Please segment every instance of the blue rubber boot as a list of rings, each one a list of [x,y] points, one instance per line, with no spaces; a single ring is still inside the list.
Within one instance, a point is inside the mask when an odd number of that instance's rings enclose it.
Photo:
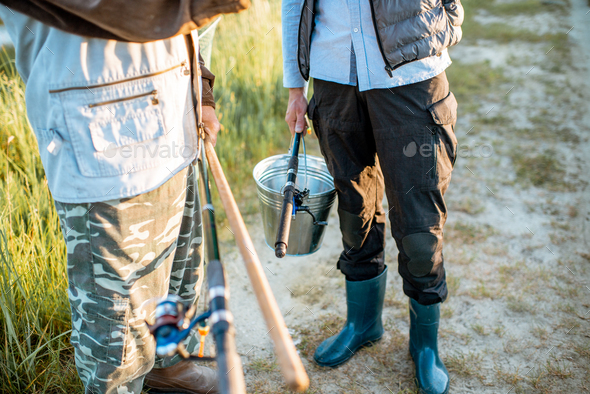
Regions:
[[[447,394],[449,390],[449,378],[448,371],[439,357],[437,340],[438,336],[438,329],[440,317],[440,303],[426,306],[420,304],[416,301],[410,298],[410,353],[414,361],[416,369],[416,379],[421,394]]]
[[[351,358],[357,350],[363,346],[380,339],[384,332],[381,317],[386,286],[387,268],[377,277],[363,281],[346,281],[347,313],[347,320],[341,332],[323,341],[318,347],[314,355],[314,359],[318,365],[328,367],[336,367]]]

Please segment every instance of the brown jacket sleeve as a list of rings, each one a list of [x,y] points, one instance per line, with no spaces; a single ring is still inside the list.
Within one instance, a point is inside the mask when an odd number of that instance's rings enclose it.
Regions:
[[[201,68],[202,78],[202,106],[209,106],[215,108],[215,104],[213,90],[215,75],[209,70],[205,67],[203,58],[199,52],[199,63]]]
[[[250,0],[107,0],[0,0],[1,3],[12,9],[34,18],[48,25],[70,33],[84,36],[133,42],[148,42],[172,37],[181,34],[186,34],[195,29],[205,25],[220,14],[239,12],[248,8],[250,4]]]

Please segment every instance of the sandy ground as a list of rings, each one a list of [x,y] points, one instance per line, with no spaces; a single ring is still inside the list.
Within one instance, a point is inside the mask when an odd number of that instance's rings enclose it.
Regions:
[[[463,64],[488,62],[491,67],[502,72],[505,78],[488,95],[477,99],[477,110],[461,115],[456,129],[461,149],[447,197],[450,212],[445,233],[445,254],[450,296],[443,306],[440,333],[440,352],[451,374],[451,393],[581,393],[590,391],[590,189],[588,185],[590,118],[588,113],[590,49],[590,15],[585,1],[572,0],[571,16],[541,14],[523,21],[521,16],[504,22],[517,24],[521,29],[566,31],[572,49],[572,63],[554,67],[560,60],[551,57],[551,44],[479,42],[475,45],[462,44],[452,50],[452,58]],[[316,345],[341,326],[346,315],[344,279],[334,267],[341,250],[338,217],[333,210],[322,248],[312,256],[277,259],[264,242],[260,216],[245,218],[270,283],[311,379],[310,393],[415,393],[412,363],[408,353],[408,311],[396,265],[397,249],[389,238],[385,255],[390,268],[384,314],[386,334],[374,347],[361,350],[351,361],[334,370],[316,367],[311,360]],[[232,293],[230,306],[235,317],[238,347],[244,366],[249,392],[270,393],[286,392],[273,353],[273,348],[239,254],[231,242],[224,242],[223,253]],[[559,171],[544,174],[543,157],[555,157]],[[479,23],[497,22],[487,14],[479,15]]]

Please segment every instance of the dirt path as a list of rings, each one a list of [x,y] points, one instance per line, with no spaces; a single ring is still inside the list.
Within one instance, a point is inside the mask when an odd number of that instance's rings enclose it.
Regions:
[[[470,102],[463,101],[457,131],[460,146],[459,157],[447,197],[450,212],[446,230],[445,258],[451,296],[443,306],[440,345],[443,358],[451,374],[451,393],[581,393],[590,391],[590,192],[589,180],[590,156],[588,101],[590,97],[590,12],[584,0],[573,0],[563,11],[539,12],[526,16],[502,17],[502,22],[536,34],[554,33],[553,41],[472,40],[451,50],[456,67],[479,70],[479,77],[489,81],[489,89]],[[388,240],[386,256],[390,269],[384,314],[386,337],[373,347],[362,350],[349,362],[335,370],[320,369],[310,360],[318,343],[335,332],[345,319],[343,276],[334,267],[341,248],[337,214],[333,211],[324,243],[319,253],[303,258],[276,259],[265,243],[259,216],[248,218],[250,230],[274,292],[312,380],[311,393],[413,393],[413,365],[408,353],[408,311],[395,263],[397,251],[392,240]],[[238,344],[251,393],[286,393],[268,336],[243,266],[235,248],[228,242],[223,248],[232,294],[231,307],[235,316]],[[482,10],[474,19],[484,26],[492,26],[499,18]],[[550,6],[560,6],[557,1],[548,1]]]

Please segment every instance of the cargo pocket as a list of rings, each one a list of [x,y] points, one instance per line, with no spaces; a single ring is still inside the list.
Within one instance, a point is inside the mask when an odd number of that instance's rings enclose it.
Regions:
[[[448,181],[455,163],[457,155],[457,140],[454,131],[457,115],[457,102],[452,92],[450,92],[447,97],[431,106],[429,110],[435,125],[430,127],[432,148],[432,160],[426,174],[426,183],[432,187],[436,187]]]
[[[79,169],[82,175],[89,177],[119,176],[159,166],[172,159],[186,159],[182,121],[182,115],[176,107],[188,86],[188,78],[184,82],[180,76],[162,75],[137,78],[84,87],[79,86],[50,90],[51,94],[57,95],[62,105],[66,126]]]
[[[115,299],[89,294],[87,298],[80,304],[73,308],[72,319],[73,332],[71,338],[72,345],[81,353],[100,362],[115,366],[120,366],[126,363],[126,351],[129,334],[129,318],[130,314],[129,301],[125,299]]]
[[[329,172],[333,175],[333,165],[330,159],[330,156],[326,154],[327,151],[324,146],[326,142],[327,137],[322,136],[322,132],[320,124],[320,115],[318,109],[315,93],[310,100],[308,105],[307,114],[312,124],[311,126],[313,131],[318,139],[320,150],[328,168]]]

